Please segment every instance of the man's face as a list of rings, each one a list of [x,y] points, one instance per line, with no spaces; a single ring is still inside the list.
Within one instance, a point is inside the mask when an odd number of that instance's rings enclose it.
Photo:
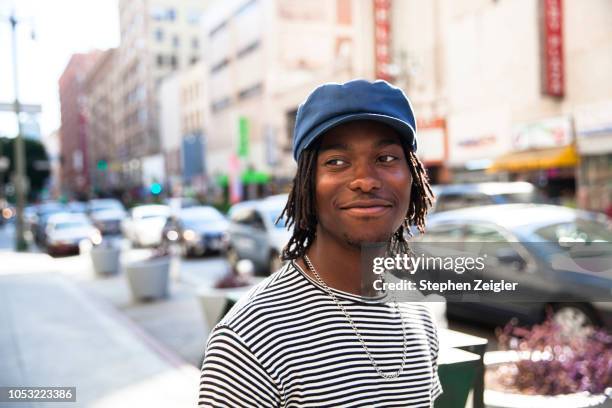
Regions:
[[[380,123],[371,121],[354,121],[336,127],[323,135],[317,159],[316,176],[316,209],[318,221],[317,234],[326,234],[357,247],[364,243],[386,242],[401,225],[406,216],[409,207],[412,178],[404,152],[401,146],[399,137],[392,128]]]

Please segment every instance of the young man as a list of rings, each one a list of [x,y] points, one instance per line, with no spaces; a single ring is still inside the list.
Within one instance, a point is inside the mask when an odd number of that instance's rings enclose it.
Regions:
[[[441,392],[437,371],[438,340],[435,327],[426,306],[416,303],[384,303],[384,294],[372,297],[362,296],[361,250],[364,244],[387,241],[392,254],[408,251],[405,235],[410,224],[424,230],[424,218],[431,203],[432,195],[423,167],[416,156],[415,118],[410,103],[401,90],[381,81],[356,80],[343,84],[325,84],[316,89],[300,107],[297,114],[293,150],[298,168],[283,216],[293,228],[293,234],[283,253],[286,265],[253,289],[223,318],[210,335],[202,368],[199,407],[430,407]]]

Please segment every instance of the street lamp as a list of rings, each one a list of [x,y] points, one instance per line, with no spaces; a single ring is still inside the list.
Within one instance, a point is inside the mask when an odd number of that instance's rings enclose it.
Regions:
[[[19,22],[15,16],[14,10],[9,18],[11,27],[12,41],[12,60],[14,93],[15,97],[14,104],[14,110],[18,126],[18,132],[14,143],[15,173],[14,180],[16,201],[15,248],[18,252],[27,250],[27,243],[24,237],[24,229],[23,212],[25,205],[26,175],[25,166],[25,150],[20,117],[21,109],[21,105],[19,101],[18,86],[17,53],[17,36],[16,29]]]

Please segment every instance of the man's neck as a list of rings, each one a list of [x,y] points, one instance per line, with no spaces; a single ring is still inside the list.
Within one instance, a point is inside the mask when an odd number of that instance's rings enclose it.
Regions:
[[[361,269],[361,248],[326,237],[324,234],[319,234],[315,239],[308,249],[306,254],[312,263],[318,274],[327,286],[334,289],[358,295],[364,295],[362,288],[362,282],[364,278]],[[316,278],[302,258],[296,260],[301,268],[310,276],[316,280]]]

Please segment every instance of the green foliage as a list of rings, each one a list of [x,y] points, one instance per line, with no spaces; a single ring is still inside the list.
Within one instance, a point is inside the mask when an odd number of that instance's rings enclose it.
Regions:
[[[50,175],[49,162],[47,152],[40,141],[24,138],[25,153],[26,159],[26,174],[30,183],[29,198],[33,199],[40,193]],[[14,145],[16,139],[10,138],[0,138],[0,156],[8,157],[10,164],[8,170],[0,173],[0,177],[3,177],[5,185],[11,181],[15,170]]]

